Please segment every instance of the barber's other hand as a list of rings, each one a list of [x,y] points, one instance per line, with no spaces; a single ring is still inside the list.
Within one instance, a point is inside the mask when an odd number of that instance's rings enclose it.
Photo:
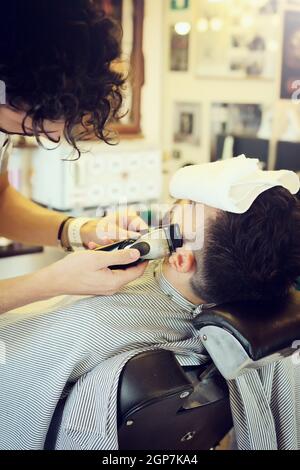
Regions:
[[[102,252],[88,251],[78,252],[67,256],[63,259],[45,268],[40,274],[40,278],[36,282],[45,282],[49,287],[48,296],[52,297],[62,295],[112,295],[119,291],[123,286],[141,276],[146,269],[147,263],[140,264],[140,265],[123,270],[112,270],[108,268],[110,266],[131,264],[139,259],[140,253],[136,250],[128,250],[130,249],[113,252]]]
[[[139,231],[148,230],[148,225],[138,216],[136,212],[127,210],[129,211],[116,212],[100,219],[91,220],[81,228],[81,236],[83,244],[88,247],[90,242],[93,242],[99,245],[105,245],[116,241],[128,239],[137,239],[139,236]]]

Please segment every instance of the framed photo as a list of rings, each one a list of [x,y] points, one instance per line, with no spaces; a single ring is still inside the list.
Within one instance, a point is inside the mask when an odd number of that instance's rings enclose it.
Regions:
[[[248,156],[256,157],[267,163],[268,159],[269,145],[269,141],[272,135],[272,130],[274,114],[272,105],[264,103],[262,104],[253,103],[248,104],[244,103],[223,103],[221,102],[212,104],[211,111],[211,160],[214,161],[223,158],[227,158],[244,153]]]
[[[189,54],[190,34],[181,35],[177,33],[174,26],[171,26],[170,33],[170,70],[173,71],[186,72],[189,68]]]
[[[284,17],[284,35],[282,59],[281,84],[281,99],[291,99],[295,91],[299,93],[300,83],[299,81],[300,77],[299,73],[300,67],[300,11],[294,11],[286,11]]]
[[[199,78],[236,78],[240,79],[251,78],[274,80],[276,75],[276,56],[279,47],[278,26],[280,18],[279,11],[279,0],[264,0],[260,2],[232,0],[231,2],[210,3],[204,2],[198,2],[197,44],[198,56],[196,73]]]
[[[286,0],[286,6],[287,8],[291,7],[295,8],[293,7],[298,7],[298,9],[300,5],[299,4],[299,0]]]
[[[174,10],[184,10],[189,8],[189,6],[190,0],[170,0],[171,2],[171,9]]]
[[[174,132],[173,139],[175,143],[184,143],[196,146],[199,146],[201,143],[201,105],[193,103],[175,103],[174,110]]]

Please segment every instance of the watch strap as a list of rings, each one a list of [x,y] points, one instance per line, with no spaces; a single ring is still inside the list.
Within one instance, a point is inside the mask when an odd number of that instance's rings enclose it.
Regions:
[[[72,250],[75,251],[79,251],[85,249],[82,242],[81,235],[81,229],[85,224],[89,222],[94,219],[88,218],[81,217],[71,220],[71,221],[68,226],[68,238],[69,244]]]

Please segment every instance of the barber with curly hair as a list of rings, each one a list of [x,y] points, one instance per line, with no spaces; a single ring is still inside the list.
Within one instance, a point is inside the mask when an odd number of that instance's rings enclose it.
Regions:
[[[117,216],[113,221],[106,217],[100,220],[71,219],[59,213],[42,208],[21,195],[9,184],[7,170],[8,157],[12,146],[10,135],[34,136],[40,144],[41,136],[58,143],[63,137],[80,157],[80,151],[76,142],[92,131],[100,141],[110,142],[105,126],[111,118],[118,119],[122,101],[123,76],[112,69],[112,62],[120,56],[120,33],[114,22],[102,14],[92,0],[11,0],[1,3],[0,54],[0,79],[6,86],[6,104],[0,104],[0,235],[23,243],[53,246],[60,244],[68,251],[73,251],[75,246],[81,245],[88,249],[69,256],[37,272],[13,279],[0,281],[0,314],[33,302],[66,294],[79,295],[107,295],[115,293],[124,285],[142,275],[145,269],[144,265],[120,271],[111,271],[108,266],[132,263],[139,258],[138,250],[127,250],[114,253],[102,253],[91,250],[98,244],[105,244],[114,238],[110,235],[117,228],[118,238],[135,237],[139,230],[146,228],[141,219],[134,213],[125,218]]]

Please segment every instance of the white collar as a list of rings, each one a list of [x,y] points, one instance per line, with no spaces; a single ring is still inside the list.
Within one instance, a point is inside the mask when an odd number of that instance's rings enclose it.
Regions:
[[[163,273],[163,261],[158,261],[156,267],[154,271],[154,276],[162,291],[172,300],[183,308],[191,313],[199,306],[195,305],[188,300],[178,291],[175,288],[165,277]]]

